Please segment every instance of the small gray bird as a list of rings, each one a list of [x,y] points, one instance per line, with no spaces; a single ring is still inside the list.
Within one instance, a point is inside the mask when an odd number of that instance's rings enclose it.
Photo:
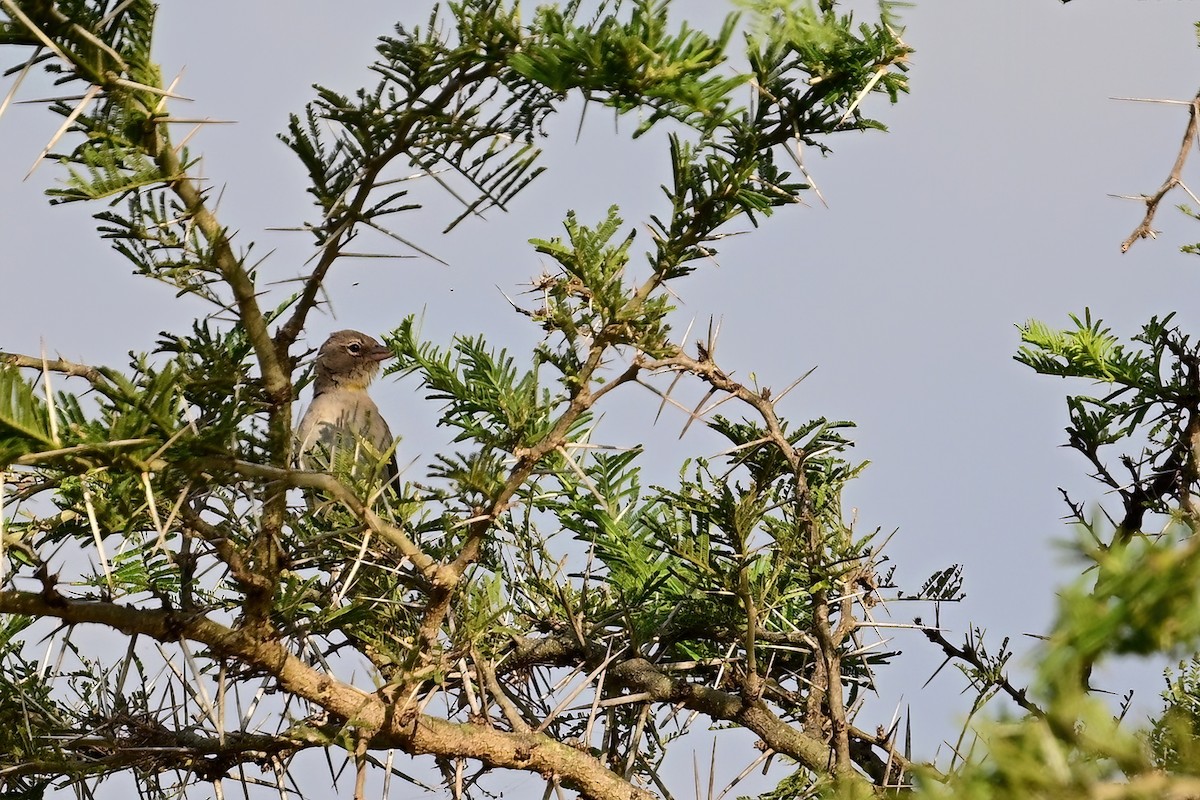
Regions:
[[[380,370],[381,363],[395,354],[371,336],[352,330],[342,330],[332,334],[319,349],[316,361],[314,396],[296,431],[298,466],[303,469],[335,468],[339,463],[348,464],[351,471],[360,463],[375,466],[380,458],[392,448],[393,436],[374,401],[367,394],[367,387]],[[399,474],[394,452],[384,468],[389,483]],[[314,463],[320,459],[305,458],[316,450],[329,459],[323,463]]]

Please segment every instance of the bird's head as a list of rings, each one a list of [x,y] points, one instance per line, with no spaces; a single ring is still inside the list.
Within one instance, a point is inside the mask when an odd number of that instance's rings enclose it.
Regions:
[[[364,390],[378,373],[383,360],[393,357],[392,351],[369,335],[353,330],[342,330],[332,334],[319,349],[316,361],[315,394],[338,388]]]

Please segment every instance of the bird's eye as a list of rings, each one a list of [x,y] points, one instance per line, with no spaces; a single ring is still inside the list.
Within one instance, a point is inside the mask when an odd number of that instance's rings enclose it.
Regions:
[[[361,351],[361,344],[357,342],[352,342],[347,346],[347,350],[353,355],[358,355]]]

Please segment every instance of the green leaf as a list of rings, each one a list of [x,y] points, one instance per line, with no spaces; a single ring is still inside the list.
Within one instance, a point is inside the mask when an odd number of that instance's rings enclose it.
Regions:
[[[38,395],[33,385],[26,381],[15,367],[0,364],[0,465],[8,465],[16,458],[24,454],[54,449],[57,445],[51,434],[50,413],[45,403]]]

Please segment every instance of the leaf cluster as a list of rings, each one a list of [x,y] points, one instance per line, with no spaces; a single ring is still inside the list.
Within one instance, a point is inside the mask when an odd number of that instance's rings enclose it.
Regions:
[[[1192,448],[1192,433],[1200,421],[1200,350],[1187,334],[1172,323],[1173,315],[1150,320],[1127,346],[1088,311],[1083,318],[1073,316],[1074,328],[1059,331],[1037,322],[1026,323],[1021,332],[1024,343],[1016,359],[1043,374],[1092,380],[1107,390],[1099,396],[1084,394],[1068,396],[1068,445],[1088,458],[1097,479],[1117,492],[1122,500],[1121,516],[1113,520],[1119,539],[1126,539],[1140,530],[1145,512],[1171,515],[1172,499],[1177,500],[1197,488],[1196,460]],[[1115,444],[1130,450],[1118,453],[1115,465],[1105,456]]]

